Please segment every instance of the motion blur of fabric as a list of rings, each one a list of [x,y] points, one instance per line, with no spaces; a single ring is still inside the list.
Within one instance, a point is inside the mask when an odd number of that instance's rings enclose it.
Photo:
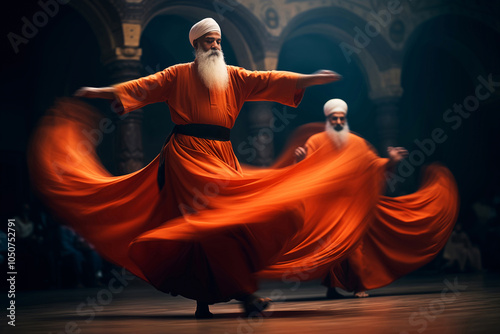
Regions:
[[[176,134],[164,148],[166,163],[166,185],[160,192],[156,184],[159,157],[137,172],[121,176],[112,176],[101,164],[85,133],[93,127],[98,117],[86,103],[73,99],[63,99],[58,102],[42,120],[32,140],[29,153],[30,174],[35,187],[57,215],[95,246],[96,250],[109,260],[124,267],[162,291],[208,302],[225,301],[256,290],[259,277],[308,280],[330,277],[336,266],[359,249],[360,242],[370,253],[369,264],[375,278],[366,278],[370,284],[387,281],[428,260],[445,242],[453,227],[457,208],[457,193],[452,176],[442,167],[431,168],[426,184],[416,194],[398,199],[381,198],[386,160],[379,158],[362,138],[352,135],[346,147],[337,151],[331,142],[326,141],[305,160],[297,164],[265,169],[241,168],[228,142],[218,142]],[[238,89],[242,100],[231,100],[224,110],[213,108],[215,100],[228,98],[201,91],[200,100],[191,100],[187,103],[207,103],[213,113],[185,114],[176,101],[175,92],[158,91],[158,100],[168,101],[174,123],[205,123],[231,127],[244,99],[268,99],[276,93],[275,101],[294,106],[300,101],[301,93],[292,86],[294,78],[281,78],[279,73],[270,75],[266,85],[246,90],[241,87],[251,85],[253,73],[231,68],[233,90]],[[140,107],[141,100],[131,98],[141,85],[162,88],[143,81],[135,81],[118,87],[120,98],[126,111]],[[276,94],[289,85],[288,94]],[[412,263],[400,271],[401,263]],[[192,105],[186,109],[198,110],[198,106]],[[185,92],[189,88],[178,82]],[[188,99],[179,93],[179,99]]]
[[[453,176],[447,168],[438,164],[432,164],[425,169],[419,190],[412,194],[396,197],[379,196],[376,206],[373,210],[373,221],[367,229],[359,244],[344,260],[335,262],[322,283],[329,287],[339,287],[348,291],[363,291],[382,287],[430,262],[446,244],[451,234],[458,215],[458,191]],[[309,155],[330,140],[324,130],[324,123],[312,123],[304,126],[296,131],[282,156],[278,159],[274,167],[287,165],[293,162],[293,149],[306,143]],[[338,150],[332,145],[326,145],[333,151]],[[351,134],[350,142],[355,135]],[[336,201],[331,205],[337,205]]]

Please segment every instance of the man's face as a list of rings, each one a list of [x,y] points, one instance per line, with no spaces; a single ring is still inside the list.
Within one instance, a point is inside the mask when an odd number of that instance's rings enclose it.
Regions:
[[[221,35],[218,31],[214,31],[206,34],[199,38],[194,42],[196,42],[195,47],[198,48],[202,48],[203,51],[206,52],[210,50],[221,50]]]
[[[341,131],[344,127],[346,123],[346,120],[345,113],[341,112],[334,112],[327,117],[328,121],[332,127],[333,128],[337,131]]]

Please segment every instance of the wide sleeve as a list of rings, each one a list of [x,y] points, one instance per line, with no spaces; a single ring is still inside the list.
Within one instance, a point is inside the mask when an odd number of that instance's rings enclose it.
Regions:
[[[117,113],[124,114],[142,107],[148,104],[167,101],[174,87],[177,76],[177,70],[175,66],[172,66],[154,74],[148,76],[114,85],[115,91],[114,89],[115,96],[123,108]]]
[[[386,172],[387,168],[389,162],[389,158],[383,158],[379,156],[377,151],[374,146],[373,146],[368,142],[365,139],[364,142],[367,148],[367,154],[371,157],[372,165],[373,166],[378,169],[382,172]]]
[[[305,144],[305,146],[307,150],[307,155],[309,155],[316,151],[323,143],[324,145],[324,140],[320,140],[323,138],[322,133],[320,133],[310,137]]]
[[[296,73],[284,71],[251,71],[237,67],[230,67],[231,75],[235,83],[235,89],[238,90],[239,96],[243,101],[271,101],[294,107],[298,106],[304,94],[305,89],[299,89],[296,87],[298,76]]]

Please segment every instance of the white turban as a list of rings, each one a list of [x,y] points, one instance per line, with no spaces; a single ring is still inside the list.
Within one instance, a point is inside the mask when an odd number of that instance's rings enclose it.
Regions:
[[[193,25],[189,33],[189,39],[192,46],[194,47],[194,46],[193,42],[200,37],[209,32],[216,31],[220,33],[221,33],[220,27],[219,26],[216,21],[212,18],[206,18],[202,20]]]
[[[344,101],[340,99],[332,99],[328,101],[327,101],[324,106],[324,112],[325,116],[329,116],[331,114],[335,112],[341,112],[345,114],[347,114],[348,107],[345,101]]]

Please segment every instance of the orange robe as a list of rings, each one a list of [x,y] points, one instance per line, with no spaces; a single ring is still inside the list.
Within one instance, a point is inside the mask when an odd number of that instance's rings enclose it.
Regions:
[[[123,114],[155,102],[167,102],[172,120],[176,124],[209,124],[232,128],[245,101],[273,101],[295,107],[300,103],[304,90],[296,88],[297,75],[291,72],[269,71],[249,71],[238,67],[228,66],[229,86],[225,91],[209,90],[202,82],[193,62],[169,67],[162,71],[146,77],[116,85],[116,94],[123,106]],[[241,167],[235,155],[230,141],[211,140],[176,134],[165,148],[166,170],[165,192],[171,206],[163,219],[167,220],[183,213],[202,210],[209,206],[205,201],[203,193],[212,191],[218,184],[213,185],[207,181],[207,176],[215,175],[219,178],[241,177]]]
[[[380,196],[375,209],[374,221],[368,228],[356,249],[349,254],[345,260],[334,263],[322,284],[331,287],[339,287],[349,291],[362,291],[382,287],[430,262],[445,245],[451,233],[458,214],[458,204],[457,189],[451,174],[445,167],[435,164],[427,168],[424,177],[423,183],[418,191],[412,194],[393,198],[384,196]],[[331,141],[326,132],[321,132],[311,136],[305,144],[308,154],[312,154],[327,142]],[[315,126],[311,124],[308,129],[301,130],[303,133],[310,134],[324,125]],[[334,151],[338,150],[334,145],[327,145]],[[349,140],[356,136],[351,134]]]
[[[285,167],[260,170],[241,169],[229,143],[175,134],[164,148],[166,160],[166,186],[160,191],[156,183],[159,157],[137,172],[121,176],[112,176],[102,166],[86,135],[97,122],[88,105],[73,99],[60,101],[43,119],[33,138],[29,154],[30,171],[34,185],[57,215],[96,247],[104,257],[124,267],[162,291],[208,302],[223,301],[256,291],[258,278],[263,277],[292,281],[324,278],[334,265],[354,251],[375,220],[375,212],[383,183],[384,162],[373,153],[364,140],[354,135],[345,150],[334,150],[331,143],[326,142],[301,163]],[[298,104],[303,92],[296,89],[296,75],[285,72],[252,72],[229,66],[230,83],[228,89],[221,93],[209,91],[201,83],[191,63],[174,66],[148,77],[117,85],[117,94],[127,112],[148,103],[167,101],[173,120],[176,124],[203,123],[232,127],[244,100],[271,100],[294,106]],[[455,190],[452,186],[448,192],[436,195],[439,199]],[[453,186],[453,179],[445,175],[443,180]],[[457,205],[451,201],[446,204],[451,209]]]

